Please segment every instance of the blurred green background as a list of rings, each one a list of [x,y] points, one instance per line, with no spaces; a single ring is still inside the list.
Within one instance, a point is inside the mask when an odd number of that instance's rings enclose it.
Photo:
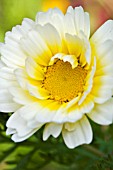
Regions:
[[[5,131],[6,129],[5,124],[10,114],[6,114],[0,113],[0,170],[51,170],[89,170],[93,168],[96,170],[113,170],[113,125],[109,126],[101,126],[95,125],[91,120],[91,124],[94,132],[94,137],[93,142],[89,145],[84,145],[71,150],[66,147],[63,142],[61,136],[57,139],[51,138],[45,142],[42,141],[42,129],[29,139],[21,143],[16,143],[12,142],[10,138],[5,135]],[[34,20],[35,16],[38,11],[45,11],[49,8],[57,7],[61,9],[64,13],[69,5],[76,6],[81,5],[90,13],[91,21],[91,34],[102,24],[108,19],[113,19],[113,0],[68,0],[0,0],[0,41],[4,42],[5,31],[11,31],[12,27],[22,22],[23,18],[30,18]]]

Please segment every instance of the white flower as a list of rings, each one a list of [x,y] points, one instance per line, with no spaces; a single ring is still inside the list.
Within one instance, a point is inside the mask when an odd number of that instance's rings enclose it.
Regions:
[[[113,21],[109,20],[103,26],[99,28],[93,36],[89,40],[90,34],[90,22],[88,13],[83,11],[82,7],[73,8],[69,7],[65,15],[58,9],[51,9],[45,13],[41,12],[37,14],[35,22],[29,19],[24,19],[21,26],[14,27],[11,32],[7,32],[5,38],[5,43],[1,45],[0,84],[0,111],[5,112],[14,112],[7,122],[7,134],[12,134],[12,140],[19,142],[28,138],[44,125],[43,140],[47,140],[50,135],[54,136],[55,138],[59,136],[61,132],[65,143],[70,149],[85,143],[89,144],[92,140],[92,130],[89,122],[87,116],[100,125],[110,125],[113,121],[113,98],[112,100],[113,88]]]

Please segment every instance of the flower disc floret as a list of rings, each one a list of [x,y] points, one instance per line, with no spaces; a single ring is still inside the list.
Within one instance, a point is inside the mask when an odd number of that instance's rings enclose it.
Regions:
[[[70,63],[69,62],[65,62],[61,60],[57,60],[52,66],[48,66],[47,68],[43,82],[43,88],[44,88],[48,91],[50,95],[50,99],[62,102],[68,102],[72,100],[72,99],[76,97],[81,93],[83,93],[84,90],[85,80],[87,74],[87,70],[86,70],[82,67],[78,65],[76,68],[72,69],[72,67]]]

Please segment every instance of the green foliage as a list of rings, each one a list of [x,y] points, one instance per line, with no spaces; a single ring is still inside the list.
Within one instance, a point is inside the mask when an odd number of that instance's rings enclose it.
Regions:
[[[27,17],[28,18],[34,19],[36,14],[37,13],[40,8],[41,10],[41,2],[43,1],[39,0],[0,0],[0,41],[4,41],[4,38],[5,32],[11,30],[13,26],[18,25],[16,24],[21,24],[22,20]]]
[[[78,169],[90,170],[94,168],[96,170],[113,170],[113,132],[112,134],[113,125],[109,126],[98,126],[91,122],[94,131],[94,139],[91,145],[83,145],[78,147],[74,149],[68,149],[65,145],[63,141],[61,135],[59,138],[55,139],[51,136],[46,142],[42,141],[42,138],[43,128],[36,133],[29,139],[23,142],[19,143],[14,143],[14,142],[10,140],[10,138],[5,135],[5,123],[9,116],[10,115],[6,114],[0,113],[0,122],[1,126],[0,131],[0,163],[5,162],[5,166],[4,166],[3,170],[80,170]]]

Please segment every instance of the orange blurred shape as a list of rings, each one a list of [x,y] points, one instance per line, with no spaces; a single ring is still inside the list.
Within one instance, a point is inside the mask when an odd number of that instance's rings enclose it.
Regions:
[[[56,7],[60,9],[61,10],[63,10],[61,11],[65,13],[67,8],[70,4],[70,1],[68,0],[43,0],[42,6],[42,10],[45,11],[46,11],[50,8],[55,8]]]

